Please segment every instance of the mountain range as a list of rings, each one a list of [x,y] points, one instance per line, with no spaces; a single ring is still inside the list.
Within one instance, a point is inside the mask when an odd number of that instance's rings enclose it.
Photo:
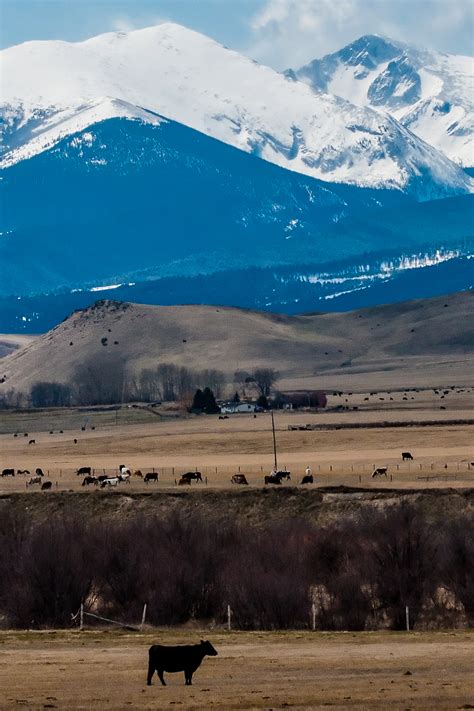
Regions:
[[[181,302],[198,293],[200,303],[216,300],[211,276],[221,284],[222,304],[229,301],[225,286],[232,276],[246,284],[234,303],[293,311],[301,301],[314,309],[321,300],[344,300],[344,308],[351,308],[349,293],[360,303],[360,293],[371,291],[364,304],[383,297],[376,285],[391,282],[391,296],[405,298],[400,273],[425,268],[448,268],[456,290],[472,286],[473,181],[467,171],[472,161],[472,59],[416,49],[381,37],[367,36],[300,69],[280,74],[179,25],[167,23],[142,30],[110,33],[77,43],[50,41],[24,43],[1,52],[2,102],[0,106],[2,219],[0,242],[0,305],[21,330],[49,322],[44,307],[71,294],[73,301],[104,287],[128,284],[144,293],[165,294],[167,285]],[[261,270],[262,283],[246,281],[251,269]],[[196,285],[179,295],[179,283]],[[42,304],[36,318],[29,306]],[[380,272],[380,264],[396,265]]]
[[[289,70],[286,75],[304,82],[316,90],[330,93],[363,107],[370,107],[389,114],[420,138],[440,150],[457,164],[470,168],[474,165],[473,137],[474,129],[473,58],[442,53],[433,50],[421,49],[380,36],[369,35],[360,38],[339,51],[315,60],[295,71]]]

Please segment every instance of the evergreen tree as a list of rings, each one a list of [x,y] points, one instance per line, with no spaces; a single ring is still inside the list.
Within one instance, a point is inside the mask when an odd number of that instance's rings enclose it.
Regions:
[[[206,387],[202,393],[204,405],[203,409],[206,414],[215,414],[220,412],[220,408],[216,403],[214,395],[212,391],[209,387]]]
[[[198,388],[195,393],[191,409],[193,410],[202,411],[205,409],[206,401],[204,394],[202,390]]]

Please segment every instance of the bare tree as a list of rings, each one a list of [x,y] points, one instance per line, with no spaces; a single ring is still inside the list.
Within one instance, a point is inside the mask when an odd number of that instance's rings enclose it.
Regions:
[[[262,368],[264,367],[255,369],[253,374],[253,378],[256,386],[260,394],[261,395],[268,398],[271,392],[272,387],[278,378],[278,373],[272,368]]]
[[[101,353],[91,356],[77,367],[73,379],[73,384],[75,395],[75,399],[79,405],[88,405],[118,403],[123,401],[127,385],[125,362],[120,355],[105,353]]]

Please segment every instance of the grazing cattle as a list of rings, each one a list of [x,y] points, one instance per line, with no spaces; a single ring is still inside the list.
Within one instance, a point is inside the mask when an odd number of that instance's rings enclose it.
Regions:
[[[30,471],[25,469],[26,470],[17,470],[17,474],[20,475],[30,475]]]
[[[144,481],[146,484],[153,481],[153,482],[157,483],[158,481],[158,473],[156,472],[149,472],[145,474]]]
[[[11,476],[15,476],[15,470],[12,468],[4,468],[2,472],[2,477]]]
[[[185,678],[185,685],[191,685],[193,675],[202,662],[205,656],[217,656],[217,652],[210,642],[201,640],[201,644],[193,645],[170,646],[154,645],[149,648],[149,660],[147,680],[147,685],[151,685],[151,681],[155,670],[163,686],[166,685],[163,675],[165,671],[173,673],[183,671]]]
[[[101,488],[110,487],[115,487],[118,485],[119,481],[118,477],[107,477],[103,480],[102,480],[100,484]]]
[[[307,474],[305,474],[302,479],[301,484],[305,484],[303,485],[309,484],[313,484],[313,475],[311,474],[305,475]]]
[[[189,479],[189,481],[196,480],[196,482],[201,482],[202,484],[202,476],[201,472],[196,471],[194,472],[187,472],[182,475],[182,477]]]
[[[123,473],[119,473],[118,476],[119,482],[122,483],[126,483],[130,484],[130,479],[131,475],[129,474]]]
[[[402,452],[402,459],[403,461],[408,460],[413,460],[413,456],[412,455],[410,452]]]
[[[231,478],[231,483],[233,484],[244,485],[248,485],[248,482],[245,475],[243,474],[234,474]]]
[[[31,486],[35,484],[41,484],[42,482],[42,477],[40,476],[35,476],[30,479],[26,486],[28,487]]]
[[[87,475],[82,482],[82,486],[87,486],[92,484],[97,486],[99,483],[99,479],[96,477],[91,475]]]
[[[45,476],[41,468],[37,467],[35,471],[36,476],[41,477]]]
[[[109,475],[100,475],[97,477],[97,481],[100,483],[101,483],[110,477],[107,476]]]
[[[44,481],[41,486],[41,490],[48,490],[52,488],[52,482],[50,481]]]
[[[133,472],[133,476],[137,476],[138,477],[143,478],[143,472],[142,474],[141,470],[137,470]]]
[[[377,467],[379,468],[375,468],[372,474],[372,478],[375,478],[379,476],[383,476],[387,477],[387,467]]]
[[[36,444],[36,443],[35,439],[30,439],[28,443],[29,445]]]
[[[121,464],[120,466],[119,464],[119,473],[124,474],[131,474],[132,473],[130,468],[125,465]]]
[[[91,475],[92,473],[92,468],[89,466],[83,466],[85,467],[81,467],[77,470],[76,475],[82,475],[80,476]]]
[[[264,477],[264,481],[265,485],[271,485],[269,484],[276,485],[281,485],[282,482],[280,476],[276,473],[272,474],[271,474]]]
[[[285,469],[286,470],[280,470],[275,473],[280,479],[286,479],[291,480],[291,472],[289,472]]]
[[[182,475],[179,480],[178,483],[179,486],[188,485],[190,486],[191,484],[191,479]]]

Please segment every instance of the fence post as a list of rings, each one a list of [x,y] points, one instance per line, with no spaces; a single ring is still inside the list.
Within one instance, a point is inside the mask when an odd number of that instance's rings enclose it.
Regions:
[[[140,630],[142,630],[144,626],[145,622],[147,607],[147,603],[144,603],[143,611],[142,616],[140,628]]]
[[[230,631],[231,629],[231,621],[232,613],[230,605],[227,605],[227,630]]]
[[[311,607],[312,621],[312,630],[315,631],[316,629],[316,606],[314,602],[313,602]]]
[[[84,608],[83,603],[81,600],[80,611],[80,625],[79,627],[80,631],[83,631],[84,625]]]
[[[405,607],[406,623],[406,630],[409,631],[410,631],[410,627],[409,612],[409,607],[407,606]]]

